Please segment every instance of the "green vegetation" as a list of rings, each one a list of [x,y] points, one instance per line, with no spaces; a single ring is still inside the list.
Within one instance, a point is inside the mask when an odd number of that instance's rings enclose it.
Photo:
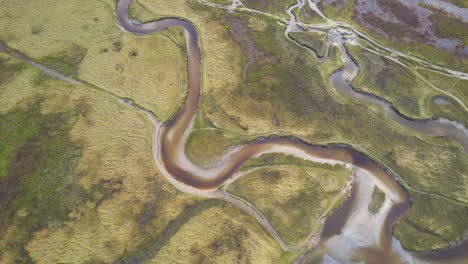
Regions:
[[[466,43],[468,40],[468,23],[463,22],[462,20],[445,12],[445,11],[434,8],[432,6],[421,3],[420,5],[427,9],[431,10],[432,12],[429,18],[432,24],[432,28],[437,35],[444,38],[456,38],[462,40],[463,43]]]
[[[348,142],[368,151],[375,158],[387,164],[414,187],[438,193],[447,193],[460,200],[467,200],[466,193],[460,183],[467,176],[461,172],[466,171],[467,162],[462,149],[454,143],[441,138],[431,138],[419,134],[415,137],[414,132],[386,121],[380,111],[369,105],[361,106],[362,102],[352,101],[328,90],[329,73],[335,70],[331,65],[335,66],[336,49],[331,50],[332,59],[323,66],[314,62],[310,56],[304,56],[302,49],[288,42],[284,37],[284,27],[266,20],[267,31],[247,30],[246,37],[235,42],[226,37],[215,42],[211,37],[214,31],[218,35],[233,37],[228,29],[232,27],[248,27],[251,16],[235,14],[231,18],[222,20],[225,25],[221,27],[219,20],[213,19],[224,14],[213,8],[200,12],[210,14],[204,16],[205,22],[199,24],[195,22],[202,19],[199,14],[181,9],[168,10],[163,4],[143,1],[139,2],[154,12],[176,16],[183,16],[200,26],[203,47],[204,83],[203,88],[204,100],[201,106],[204,115],[216,127],[243,134],[253,135],[264,134],[279,130],[285,133],[293,133],[315,143],[326,142]],[[257,51],[261,55],[248,70],[247,87],[242,84],[242,60],[231,57],[239,49],[246,46],[249,38]],[[276,128],[270,120],[273,115],[277,117],[281,125]],[[231,58],[232,62],[225,64],[219,64],[227,58]],[[354,133],[351,127],[360,127],[359,133]],[[211,31],[205,28],[207,23],[212,27]],[[229,45],[233,49],[224,49]],[[219,75],[227,78],[216,78]],[[216,49],[219,44],[223,47]]]
[[[44,206],[56,206],[58,218],[53,218],[42,225],[28,225],[42,221],[40,217],[54,217],[43,212],[37,214],[22,208],[12,212],[13,217],[28,219],[23,227],[9,226],[0,238],[0,258],[7,263],[30,260],[39,263],[64,262],[110,262],[129,259],[154,246],[164,247],[155,259],[165,259],[167,241],[180,230],[185,233],[185,223],[205,209],[192,197],[179,193],[156,172],[152,162],[150,144],[152,127],[144,116],[120,105],[114,99],[86,87],[75,87],[42,77],[40,84],[31,81],[41,75],[27,66],[18,70],[1,88],[0,100],[9,104],[1,104],[2,121],[15,111],[14,105],[20,102],[29,103],[31,94],[38,94],[43,100],[33,109],[18,109],[22,114],[15,114],[18,120],[27,124],[44,121],[65,126],[65,131],[58,126],[59,132],[67,135],[69,145],[80,144],[79,156],[74,159],[63,156],[56,160],[58,165],[67,166],[63,159],[73,162],[72,179],[61,178],[53,184],[74,185],[63,200],[63,206],[49,199],[60,197],[61,193],[47,189],[48,201]],[[254,220],[233,209],[222,208],[214,212],[215,216],[228,214],[223,228],[217,229],[220,217],[213,217],[213,211],[196,218],[197,226],[205,225],[209,221],[213,222],[207,228],[214,239],[208,251],[192,250],[197,257],[226,254],[222,256],[233,259],[244,251],[242,259],[264,259],[275,260],[294,257],[284,255],[275,242]],[[63,117],[66,122],[61,123],[51,116],[60,116],[64,113],[74,113],[78,113],[77,118]],[[42,183],[32,182],[30,188],[42,188],[40,184],[50,184],[46,181]],[[12,126],[8,133],[18,129],[27,133],[29,129]],[[181,244],[175,239],[177,246],[190,246],[190,242]],[[24,135],[17,134],[15,141],[20,142]],[[2,218],[18,225],[25,221],[12,221]],[[248,251],[253,248],[262,248],[262,251]],[[37,119],[38,115],[46,116],[45,120]],[[55,168],[48,163],[44,168],[51,169]],[[82,195],[75,200],[75,191]],[[12,124],[11,119],[0,124]],[[22,201],[16,195],[12,201]],[[28,191],[28,196],[36,194]],[[54,141],[57,134],[52,134]],[[239,249],[239,242],[244,244]],[[7,63],[18,63],[13,60]],[[236,227],[240,221],[242,225]]]
[[[339,195],[351,172],[341,167],[327,167],[309,162],[309,166],[285,165],[278,165],[274,163],[276,167],[263,167],[255,169],[239,179],[228,187],[228,191],[237,196],[241,197],[250,202],[264,214],[281,237],[287,242],[295,244],[302,244],[311,233],[316,234],[320,227],[319,219],[343,201],[344,194]],[[283,159],[285,155],[276,157],[270,155],[265,159],[270,161]]]
[[[14,60],[8,56],[4,54],[0,53],[0,85],[3,85],[9,82],[23,69],[25,65],[22,63]]]
[[[323,57],[326,51],[326,41],[327,35],[314,32],[292,32],[288,35],[302,45],[314,51],[319,57]]]
[[[444,200],[433,196],[412,192],[412,208],[408,215],[397,225],[394,231],[396,238],[400,240],[405,249],[415,251],[431,249],[435,250],[449,246],[463,238],[464,233],[468,228],[468,222],[464,220],[468,218],[468,206],[464,206],[456,205],[452,203],[448,203]]]
[[[32,232],[34,238],[28,242],[26,248],[32,259],[38,263],[65,262],[112,262],[127,254],[131,254],[160,236],[172,220],[177,218],[184,208],[196,200],[192,197],[179,193],[156,171],[151,157],[151,138],[152,128],[146,117],[117,103],[115,99],[91,91],[88,87],[62,89],[57,82],[47,81],[46,85],[52,85],[50,97],[42,106],[41,112],[54,112],[59,107],[68,108],[68,104],[83,104],[85,110],[70,132],[72,140],[81,144],[81,157],[74,171],[79,175],[79,185],[88,195],[88,201],[78,206],[68,215],[68,219]]]
[[[248,8],[249,8],[262,11],[273,14],[279,17],[288,18],[288,16],[286,12],[287,9],[290,5],[295,3],[297,1],[291,0],[242,0],[241,2]]]
[[[224,131],[211,129],[203,129],[199,130],[194,130],[190,135],[187,141],[186,148],[186,152],[189,159],[195,164],[203,166],[213,165],[218,159],[222,157],[225,152],[231,147],[242,144],[246,141],[242,139],[243,138],[228,132]]]
[[[45,78],[39,84],[33,81],[40,76],[37,71],[23,65],[12,72],[11,78],[0,86],[0,173],[0,205],[3,213],[0,219],[0,259],[5,263],[35,262],[40,263],[69,262],[112,262],[159,238],[172,220],[176,219],[184,209],[196,200],[192,197],[179,193],[155,170],[150,150],[152,128],[146,117],[119,104],[113,99],[88,87],[73,86]],[[13,59],[1,66],[20,64]]]
[[[243,262],[267,262],[290,261],[294,254],[285,254],[253,218],[221,202],[202,200],[178,192],[156,171],[151,151],[152,126],[143,114],[119,104],[101,89],[130,98],[154,112],[162,120],[168,120],[181,104],[186,87],[185,34],[179,29],[170,29],[146,38],[124,34],[117,28],[114,15],[115,1],[40,0],[36,1],[3,1],[0,22],[0,39],[9,46],[23,52],[35,60],[66,75],[77,73],[79,78],[94,86],[75,86],[48,79],[32,68],[0,53],[0,262],[11,263],[26,262],[49,263],[111,263],[142,256],[154,262],[236,261]],[[144,21],[165,17],[185,17],[199,29],[202,52],[202,100],[196,126],[187,143],[187,154],[196,164],[209,165],[228,149],[258,135],[267,135],[274,131],[284,134],[294,134],[306,141],[321,144],[340,142],[349,144],[386,164],[414,188],[447,196],[443,201],[430,195],[431,204],[423,204],[417,192],[409,218],[397,227],[396,234],[406,247],[417,249],[439,248],[458,239],[465,229],[466,208],[449,201],[468,202],[467,181],[468,158],[459,145],[446,139],[428,137],[389,122],[377,108],[340,96],[329,85],[329,75],[340,66],[337,48],[331,48],[328,62],[320,65],[301,49],[284,38],[284,26],[269,18],[230,14],[193,1],[140,0],[131,4],[132,16]],[[283,238],[296,244],[318,228],[317,220],[342,201],[337,196],[349,174],[348,170],[338,167],[311,165],[289,156],[266,156],[245,164],[244,169],[273,164],[281,165],[277,170],[260,167],[230,186],[230,190],[253,203],[267,216]],[[271,3],[244,1],[245,5],[276,13],[283,17],[290,0]],[[449,106],[432,106],[429,110],[436,115],[458,118],[463,115]],[[450,87],[443,77],[430,76],[438,80],[443,88],[465,96],[464,82],[457,82]],[[321,50],[317,36],[307,36],[304,43]],[[418,44],[413,48],[423,55],[434,50]],[[438,53],[427,59],[450,63],[453,58],[445,59]],[[436,94],[430,94],[416,103],[425,107]],[[448,24],[440,24],[440,34],[450,34]],[[247,61],[251,61],[243,81],[243,70]],[[426,244],[414,245],[422,237],[427,239]],[[400,102],[394,93],[388,99]]]
[[[467,2],[463,0],[444,0],[444,1],[463,8],[468,8],[468,2]]]
[[[111,0],[95,1],[89,1],[85,2],[77,0],[63,1],[47,0],[18,2],[18,1],[2,1],[2,17],[0,17],[0,39],[13,49],[19,50],[32,58],[49,62],[59,69],[69,70],[71,65],[91,46],[104,40],[114,38],[121,34],[112,16],[116,1]]]
[[[198,201],[191,205],[186,206],[180,214],[172,221],[168,224],[160,236],[155,237],[151,240],[146,241],[137,251],[130,254],[128,252],[120,256],[120,261],[127,263],[131,263],[140,262],[153,258],[157,255],[159,251],[171,238],[174,235],[188,222],[202,212],[208,209],[215,207],[219,207],[223,206],[223,202],[219,200],[213,199],[204,200]]]
[[[454,95],[459,99],[466,104],[468,104],[468,91],[466,88],[468,84],[468,80],[464,80],[435,73],[425,70],[420,69],[418,72],[425,78],[430,82],[440,89],[444,90]]]
[[[309,7],[307,2],[299,11],[297,15],[300,22],[302,22],[306,24],[309,24],[322,23],[326,21],[318,14],[309,8]]]
[[[428,84],[418,78],[408,69],[396,62],[392,60],[378,55],[361,48],[362,47],[348,45],[347,48],[360,67],[360,71],[358,77],[351,83],[355,88],[380,97],[385,99],[394,105],[398,111],[407,116],[420,119],[422,118],[437,117],[428,111],[429,106],[426,104],[432,104],[430,99],[439,92],[431,89]],[[463,119],[466,115],[460,115],[458,120]]]
[[[155,14],[151,12],[148,10],[137,1],[132,1],[129,7],[129,12],[128,14],[130,18],[138,21],[142,23],[146,23],[155,20]]]
[[[213,207],[205,210],[193,218],[179,229],[171,238],[165,246],[161,248],[155,257],[146,263],[205,263],[209,262],[214,263],[249,263],[253,262],[266,263],[273,263],[278,261],[282,256],[282,251],[276,243],[253,218],[249,216],[228,204],[225,204],[221,207]]]
[[[309,54],[305,56],[302,49],[288,42],[284,37],[284,27],[268,20],[264,20],[265,29],[261,31],[249,26],[252,22],[249,15],[232,14],[228,16],[216,9],[204,8],[197,12],[192,12],[179,8],[168,10],[161,2],[141,0],[140,3],[157,14],[186,17],[199,27],[203,51],[203,101],[199,109],[214,127],[249,136],[266,135],[273,131],[296,135],[314,143],[344,142],[355,146],[376,159],[386,164],[411,186],[424,191],[445,195],[452,199],[467,202],[468,198],[464,183],[467,178],[466,169],[468,164],[466,155],[459,145],[446,139],[428,137],[387,121],[383,113],[375,107],[344,97],[332,91],[328,81],[329,76],[340,64],[336,47],[330,50],[331,58],[323,65],[316,63]],[[242,80],[242,68],[251,51],[262,56],[257,56],[249,67],[245,86]],[[200,133],[196,136],[206,136],[205,143],[220,135]],[[242,29],[246,29],[241,38],[230,31],[235,29],[237,33]],[[271,121],[273,116],[279,120],[280,127],[274,126]],[[235,58],[231,54],[245,54]]]
[[[185,97],[187,82],[186,50],[185,41],[182,30],[168,30],[144,38],[137,36],[126,34],[113,39],[101,42],[89,49],[86,56],[80,66],[78,74],[79,78],[119,96],[133,99],[138,104],[152,111],[162,121],[169,120],[180,107]]]
[[[231,1],[229,0],[210,0],[208,1],[214,3],[218,4],[222,4],[222,5],[224,4],[228,5],[226,4],[230,4]]]
[[[431,98],[428,98],[431,112],[435,113],[434,115],[446,118],[450,120],[455,120],[465,125],[465,127],[468,126],[468,116],[459,103],[450,98],[443,95],[438,95]],[[446,76],[441,74],[433,73],[428,71],[420,70],[419,73],[430,82],[440,89],[444,90],[454,95],[466,105],[468,104],[468,95],[466,85],[468,85],[468,81]],[[438,104],[433,101],[436,98],[442,98],[448,101],[448,103]]]
[[[77,162],[80,156],[80,147],[72,143],[69,136],[69,131],[75,122],[80,109],[70,109],[70,111],[43,115],[40,111],[41,98],[24,109],[18,108],[0,116],[0,210],[2,214],[0,221],[0,233],[10,238],[7,244],[2,246],[0,254],[6,252],[20,256],[26,261],[29,257],[23,253],[24,247],[28,240],[32,237],[33,231],[59,223],[68,218],[68,214],[88,198],[79,184],[79,176],[76,170]]]
[[[368,208],[371,213],[376,214],[379,210],[383,204],[385,200],[385,193],[381,191],[378,187],[375,186],[372,195],[372,199],[368,207]]]
[[[240,170],[246,171],[253,168],[265,166],[280,165],[295,165],[303,167],[304,166],[312,166],[318,168],[322,168],[326,170],[333,170],[340,171],[340,169],[343,169],[342,166],[336,165],[338,166],[333,166],[329,164],[316,163],[296,157],[291,155],[287,155],[278,153],[274,153],[272,154],[264,154],[257,158],[249,160],[241,166]]]
[[[83,59],[87,51],[85,48],[75,44],[72,44],[62,50],[53,52],[49,55],[41,58],[37,62],[64,75],[68,76],[74,74],[78,69],[79,65]]]

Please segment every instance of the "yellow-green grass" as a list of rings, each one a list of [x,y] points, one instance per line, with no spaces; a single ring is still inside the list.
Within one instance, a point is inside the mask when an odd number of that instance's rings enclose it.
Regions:
[[[454,95],[460,100],[466,104],[468,104],[468,89],[466,89],[468,84],[468,80],[464,80],[453,77],[448,76],[421,69],[417,71],[425,78],[430,82],[440,89],[448,92]]]
[[[434,115],[446,118],[450,120],[455,120],[465,125],[465,127],[468,126],[468,115],[460,103],[449,97],[441,93],[439,93],[430,98],[427,98],[427,104]],[[468,81],[459,79],[454,77],[451,77],[436,73],[425,70],[419,69],[418,72],[424,78],[439,89],[449,92],[451,94],[461,101],[465,106],[468,105],[468,89],[466,89]],[[441,104],[436,104],[433,100],[437,98],[443,98],[448,102]]]
[[[229,132],[215,129],[207,129],[195,130],[191,132],[186,145],[186,153],[188,157],[194,164],[202,166],[207,166],[215,164],[229,148],[246,142],[244,137],[239,137],[239,136]]]
[[[154,258],[147,261],[146,263],[254,263],[278,263],[282,257],[282,251],[274,239],[251,217],[226,203],[223,207],[217,207],[209,208],[193,218],[179,229],[172,237],[164,247],[162,247]]]
[[[170,118],[180,105],[183,99],[186,85],[186,57],[183,51],[186,47],[183,31],[179,29],[166,30],[157,36],[142,38],[123,33],[117,26],[115,11],[116,1],[109,0],[103,1],[92,1],[84,3],[80,1],[56,1],[43,0],[30,2],[4,1],[2,8],[4,15],[0,20],[0,40],[8,44],[11,48],[19,50],[38,62],[65,75],[75,74],[79,69],[79,77],[102,88],[122,96],[135,98],[137,103],[153,111],[159,119],[164,121]],[[138,7],[137,14],[143,16],[150,12]],[[140,78],[132,78],[128,76],[137,76]]]
[[[337,9],[331,5],[327,5],[322,8],[323,13],[329,18],[335,20],[348,22],[365,34],[381,44],[426,60],[432,63],[456,70],[467,71],[467,59],[462,56],[455,56],[450,52],[435,48],[427,43],[414,41],[409,42],[405,41],[399,41],[408,28],[382,21],[377,18],[372,18],[371,22],[373,26],[378,28],[391,36],[392,37],[387,37],[376,32],[366,27],[361,25],[352,18],[355,17],[355,6],[356,0],[350,0],[345,3],[341,9]],[[438,21],[444,23],[445,20],[450,19],[448,15],[444,15],[444,18]],[[391,1],[386,1],[392,5],[398,5],[397,2]],[[452,37],[457,37],[448,30],[446,33]],[[463,62],[460,66],[460,60]],[[398,13],[398,9],[394,11]]]
[[[324,23],[325,21],[321,16],[309,8],[309,6],[307,2],[299,11],[297,15],[300,22],[307,24]]]
[[[317,55],[323,57],[326,51],[326,40],[327,36],[328,35],[315,32],[292,32],[291,31],[290,36],[292,38],[302,45],[313,51],[317,53]]]
[[[437,118],[430,111],[431,98],[439,93],[422,80],[416,76],[408,69],[394,61],[368,51],[358,46],[347,45],[347,48],[351,55],[357,62],[360,68],[359,75],[353,80],[352,85],[357,89],[377,96],[386,100],[395,106],[396,110],[408,117],[419,119],[424,118]]]
[[[282,18],[289,18],[289,16],[286,11],[288,7],[292,4],[296,3],[296,1],[292,0],[273,0],[267,1],[259,0],[261,1],[255,0],[242,0],[244,1],[240,1],[248,8],[258,10],[269,13]]]
[[[242,177],[227,188],[229,192],[250,202],[264,214],[279,234],[286,242],[296,244],[304,243],[310,234],[316,235],[320,227],[320,218],[325,215],[342,201],[340,197],[340,192],[351,172],[341,167],[308,166],[286,165],[265,166],[256,169]],[[342,197],[346,195],[341,192]]]
[[[231,4],[232,1],[230,0],[209,0],[209,2],[218,4],[223,5],[227,5]]]
[[[375,186],[372,195],[372,199],[369,205],[368,206],[368,210],[372,213],[376,214],[382,206],[385,199],[385,193],[378,188],[376,187]]]
[[[159,119],[165,121],[171,118],[173,114],[177,111],[185,98],[185,94],[187,83],[187,74],[185,46],[185,41],[181,43],[170,36],[184,33],[173,31],[174,32],[165,31],[160,34],[143,37],[128,34],[124,34],[116,38],[98,43],[88,50],[87,54],[80,66],[77,77],[119,96],[131,98],[138,104],[154,112]]]
[[[134,2],[133,0],[129,6],[129,17],[137,20],[141,23],[146,23],[155,20],[155,14],[146,9],[146,8],[139,3],[139,0],[135,0]]]
[[[435,250],[447,247],[452,245],[463,238],[468,228],[468,222],[464,220],[468,218],[468,206],[462,206],[449,203],[442,199],[436,197],[413,192],[410,192],[412,199],[412,208],[406,217],[400,222],[396,226],[394,230],[394,234],[401,242],[404,248],[412,251]],[[461,221],[458,219],[465,219]]]
[[[88,49],[95,44],[107,39],[115,38],[121,33],[116,24],[111,7],[116,4],[111,1],[95,1],[63,0],[17,1],[2,1],[2,17],[0,17],[0,39],[14,49],[20,50],[27,55],[64,73],[69,74],[74,71]]]
[[[114,262],[129,252],[135,251],[142,245],[157,238],[171,221],[177,218],[186,206],[192,204],[196,199],[177,192],[157,171],[152,161],[151,144],[152,127],[144,115],[119,104],[114,98],[88,87],[74,86],[61,82],[42,78],[35,69],[24,67],[0,87],[0,124],[7,126],[1,129],[3,146],[9,146],[7,153],[3,147],[0,157],[2,167],[7,167],[7,174],[2,176],[0,187],[10,206],[3,208],[0,220],[0,258],[4,264],[28,260],[38,263],[67,262]],[[40,83],[35,80],[41,78]]]

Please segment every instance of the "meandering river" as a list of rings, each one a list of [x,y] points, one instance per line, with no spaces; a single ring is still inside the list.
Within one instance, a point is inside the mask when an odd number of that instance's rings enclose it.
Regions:
[[[396,176],[391,174],[385,165],[377,163],[351,147],[337,144],[326,146],[312,145],[293,137],[282,137],[276,136],[258,139],[237,147],[225,154],[215,166],[207,169],[196,166],[185,155],[185,144],[194,122],[200,97],[201,74],[199,37],[196,28],[188,20],[169,18],[144,24],[128,19],[128,6],[132,0],[119,0],[117,7],[118,20],[123,30],[138,35],[148,35],[169,27],[180,27],[185,30],[187,42],[188,68],[188,95],[180,111],[166,124],[160,124],[150,112],[138,108],[150,117],[155,127],[153,142],[153,153],[156,164],[165,177],[180,190],[198,195],[223,199],[243,209],[256,218],[273,236],[285,250],[290,250],[292,247],[284,243],[261,213],[246,202],[237,200],[216,188],[236,173],[241,165],[250,159],[268,153],[279,153],[288,154],[311,161],[330,164],[340,164],[353,169],[354,186],[351,198],[340,212],[346,212],[345,221],[338,223],[331,218],[325,225],[321,242],[315,241],[311,238],[306,246],[317,245],[321,248],[329,248],[321,255],[343,261],[359,258],[363,260],[369,259],[370,254],[378,253],[389,258],[402,258],[408,255],[396,246],[391,234],[394,223],[406,213],[411,202],[407,194],[396,181]],[[467,133],[460,134],[451,125],[439,127],[441,122],[436,121],[426,122],[418,122],[405,119],[401,122],[399,114],[394,117],[391,111],[387,111],[395,121],[430,135],[443,135],[467,144]],[[334,44],[341,48],[346,67],[332,75],[331,81],[337,90],[353,97],[348,82],[354,78],[358,67],[347,56],[343,43],[335,40]],[[377,216],[370,216],[366,214],[372,191],[375,186],[382,190],[387,197]],[[372,238],[365,238],[366,234],[359,226],[359,221],[368,222],[373,233]],[[334,252],[337,247],[349,248],[349,252],[345,254]],[[354,243],[355,247],[345,246],[347,242]]]

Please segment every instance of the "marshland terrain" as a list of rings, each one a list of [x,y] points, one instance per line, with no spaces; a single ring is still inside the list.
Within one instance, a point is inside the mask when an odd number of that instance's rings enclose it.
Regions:
[[[468,16],[468,8],[463,1],[303,0],[172,0],[52,0],[22,1],[0,0],[0,263],[320,263],[331,261],[342,263],[463,263],[467,257],[468,208]]]

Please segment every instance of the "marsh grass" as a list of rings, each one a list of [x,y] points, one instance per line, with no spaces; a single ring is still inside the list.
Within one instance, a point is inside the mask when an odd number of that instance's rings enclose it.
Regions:
[[[39,84],[33,81],[40,73],[26,65],[0,87],[0,134],[0,185],[2,213],[0,219],[0,257],[3,261],[15,263],[28,260],[40,263],[63,262],[113,262],[126,252],[130,254],[143,245],[158,238],[169,224],[187,206],[195,202],[195,198],[178,192],[158,174],[151,158],[151,138],[152,126],[144,116],[118,104],[116,100],[89,87],[75,86],[45,78]]]
[[[265,55],[248,68],[247,86],[242,85],[242,60],[234,59],[227,64],[220,58],[228,58],[233,54],[247,54],[247,51],[238,51],[247,44],[230,36],[230,27],[242,25],[249,29],[249,16],[240,14],[230,15],[241,22],[231,23],[237,20],[222,19],[224,25],[208,32],[204,25],[220,25],[214,19],[202,25],[196,22],[201,20],[198,15],[176,10],[169,11],[164,9],[160,13],[187,17],[197,25],[201,25],[200,31],[203,53],[203,84],[202,93],[204,98],[200,110],[212,126],[247,136],[264,135],[274,131],[280,131],[288,134],[293,133],[309,142],[319,143],[342,142],[352,145],[385,164],[399,175],[408,184],[414,188],[443,195],[464,202],[468,201],[465,185],[466,177],[467,159],[461,147],[455,143],[443,138],[432,138],[417,133],[388,120],[380,110],[370,105],[344,97],[334,91],[329,82],[328,78],[341,64],[336,48],[330,49],[330,58],[325,64],[321,65],[314,61],[311,55],[304,55],[304,50],[288,42],[284,37],[284,27],[265,19],[267,25],[263,31],[247,30],[244,41],[252,40],[257,50]],[[221,17],[217,10],[204,8],[202,12],[213,12],[207,17]],[[214,33],[224,36],[219,46],[212,39]],[[195,136],[206,136],[208,141],[221,135],[199,133]],[[281,126],[275,127],[271,121],[273,116],[277,117]],[[233,49],[224,49],[229,41],[234,42]],[[214,76],[226,76],[222,81],[214,79]],[[148,4],[157,13],[156,4]]]
[[[385,200],[385,193],[375,186],[373,191],[371,201],[369,205],[368,204],[368,209],[371,213],[375,214],[378,213],[379,210],[383,204],[383,203]]]
[[[25,109],[15,108],[0,116],[0,209],[2,213],[0,220],[0,231],[3,235],[1,254],[6,252],[28,258],[24,253],[24,247],[35,231],[61,222],[67,219],[69,213],[88,199],[87,195],[79,184],[79,175],[75,169],[81,154],[81,147],[71,141],[69,133],[77,119],[78,109],[69,109],[69,111],[44,115],[40,113],[41,98],[37,98],[34,103],[25,107]],[[4,238],[10,238],[9,243],[5,244]]]
[[[73,51],[73,49],[67,51],[67,47],[79,47],[85,50],[98,42],[115,37],[119,35],[120,31],[116,25],[110,5],[100,1],[89,1],[85,2],[76,0],[67,1],[41,0],[39,1],[4,1],[2,4],[2,14],[4,14],[0,19],[0,38],[11,47],[24,53],[34,59],[39,59],[50,60],[54,58],[53,63],[60,68],[64,62],[61,54],[53,54],[58,51],[67,53]]]
[[[79,78],[120,96],[131,98],[137,103],[153,112],[162,121],[169,120],[179,108],[185,96],[187,83],[187,66],[185,49],[185,40],[178,35],[183,33],[173,30],[146,37],[142,37],[126,34],[114,39],[102,42],[89,49],[86,56],[80,66],[78,73]]]
[[[399,64],[391,60],[367,51],[357,46],[346,45],[352,57],[357,61],[360,68],[359,76],[353,80],[352,85],[358,90],[364,91],[385,99],[394,105],[398,111],[407,116],[414,118],[437,118],[430,112],[429,105],[427,105],[428,99],[438,93],[427,84],[415,76],[410,70]]]
[[[336,48],[330,49],[330,58],[325,64],[321,65],[314,61],[311,55],[304,55],[304,50],[288,42],[284,37],[284,27],[265,19],[267,25],[263,31],[256,31],[255,27],[249,28],[249,16],[241,14],[230,15],[236,19],[222,19],[222,25],[216,18],[220,19],[223,14],[214,9],[204,8],[199,11],[201,14],[210,13],[202,18],[195,12],[191,13],[181,9],[168,10],[161,4],[158,12],[157,3],[140,2],[156,13],[185,17],[199,26],[202,49],[203,100],[200,109],[205,119],[212,126],[246,136],[265,135],[273,131],[280,131],[287,134],[292,133],[308,141],[316,143],[343,142],[354,146],[390,167],[394,171],[408,184],[414,188],[443,195],[462,201],[467,201],[466,189],[463,184],[466,178],[467,159],[461,147],[455,143],[443,138],[433,138],[422,135],[386,120],[385,115],[374,107],[342,96],[334,91],[330,85],[328,78],[341,64]],[[241,48],[248,46],[243,42],[250,38],[256,49],[264,55],[248,68],[247,86],[242,85],[242,66],[246,59],[230,58],[234,54],[248,54]],[[248,28],[244,40],[235,40],[230,34],[230,27],[235,26]],[[196,133],[191,140],[208,142],[216,137],[221,137],[220,133]],[[280,126],[276,127],[272,123],[272,115],[278,118]],[[193,139],[203,135],[206,139]],[[206,25],[210,25],[212,30],[208,30]]]
[[[213,207],[205,210],[193,218],[181,227],[178,232],[173,235],[166,245],[160,249],[158,253],[154,259],[148,261],[147,263],[201,263],[212,262],[216,263],[220,262],[227,263],[247,263],[252,262],[269,263],[276,262],[282,257],[282,250],[276,243],[256,221],[256,220],[228,204],[225,204],[221,207]]]
[[[322,23],[326,21],[315,12],[309,8],[308,4],[305,4],[299,11],[297,15],[300,21],[306,24],[309,24]]]
[[[30,209],[11,211],[8,217],[21,218],[31,215],[31,219],[11,222],[0,238],[0,258],[13,262],[30,258],[39,263],[68,262],[113,262],[137,253],[159,238],[187,207],[195,203],[196,199],[178,192],[158,173],[151,158],[151,125],[143,115],[118,104],[106,95],[88,87],[76,87],[48,79],[29,67],[25,68],[13,60],[5,62],[5,56],[1,55],[1,66],[8,74],[2,75],[0,90],[0,115],[23,132],[17,135],[6,129],[0,132],[13,134],[0,140],[12,140],[1,154],[2,182],[8,178],[12,157],[28,148],[23,164],[31,164],[38,156],[42,165],[30,166],[37,171],[59,168],[42,176],[24,179],[25,190],[34,192],[12,198],[11,203],[38,205],[29,201],[35,199],[48,202]],[[138,2],[145,11],[143,15],[145,21],[168,16],[183,17],[194,23],[199,31],[202,50],[202,91],[204,99],[200,108],[203,120],[197,125],[217,127],[223,132],[196,132],[191,139],[193,152],[200,144],[211,143],[213,157],[240,141],[234,134],[250,137],[280,130],[284,133],[297,135],[313,143],[343,142],[353,145],[386,164],[413,187],[466,202],[467,158],[461,147],[445,139],[425,137],[390,122],[378,110],[338,95],[330,88],[328,77],[340,64],[335,48],[331,50],[329,62],[321,66],[301,50],[284,39],[284,27],[269,19],[255,20],[247,15],[233,15],[247,30],[247,36],[264,56],[249,67],[247,85],[242,83],[242,72],[246,59],[245,45],[232,37],[230,20],[219,20],[225,13],[194,1],[176,0],[169,5],[163,0],[142,0]],[[174,90],[168,90],[176,74],[173,69],[185,41],[179,31],[165,32],[165,37],[159,36],[137,39],[125,35],[116,27],[112,12],[116,1],[8,1],[2,6],[5,16],[0,17],[0,39],[15,49],[22,51],[34,59],[42,59],[63,73],[68,73],[77,67],[87,70],[89,65],[77,64],[82,52],[70,52],[70,46],[96,54],[86,63],[102,65],[98,70],[110,75],[91,76],[96,80],[106,80],[100,88],[121,89],[123,94],[131,93],[143,104],[145,99],[162,120],[170,115]],[[229,206],[204,211],[183,225],[160,251],[154,261],[167,260],[186,262],[223,258],[244,261],[251,259],[273,262],[281,257],[281,251],[274,241],[254,220]],[[142,85],[127,85],[135,79],[115,80],[116,72],[132,67],[140,70],[156,61],[157,72],[165,76],[172,74],[157,92],[167,93],[169,99],[155,104],[151,97],[154,78],[141,78]],[[446,225],[455,230],[443,238],[448,245],[461,227],[462,218],[452,218]],[[316,202],[312,194],[306,191],[291,194],[289,206],[302,203],[294,194],[309,197],[303,201]],[[339,184],[322,179],[312,186],[336,191]],[[39,110],[31,113],[32,120],[25,114],[38,96],[44,99]],[[444,215],[459,214],[460,208],[450,203],[444,209]],[[159,60],[149,60],[136,66],[132,62],[147,55],[158,56]],[[53,137],[45,139],[49,132],[37,132],[38,123],[54,132]],[[414,203],[414,211],[417,216],[416,208],[429,215],[435,214],[422,205]],[[295,216],[306,219],[309,212],[301,208]],[[51,215],[37,213],[55,205]],[[155,50],[153,43],[164,45],[166,52]],[[421,228],[432,228],[430,222],[419,222]],[[119,61],[127,67],[117,67],[108,61]],[[272,123],[272,116],[279,118],[279,128]],[[422,248],[429,248],[439,242],[429,241]],[[58,159],[53,160],[36,153],[45,153]],[[132,49],[145,45],[145,51]],[[65,190],[71,195],[62,200]],[[114,39],[127,39],[119,44]],[[99,57],[101,51],[109,57]],[[69,173],[63,177],[57,171]],[[161,71],[165,66],[172,71]],[[23,124],[21,119],[32,121]]]
[[[21,62],[15,60],[8,56],[8,55],[0,53],[0,86],[6,84],[12,80],[25,66],[25,64]]]
[[[411,192],[412,202],[412,207],[410,213],[395,227],[394,234],[402,243],[405,249],[415,251],[421,251],[429,249],[435,250],[447,247],[462,239],[468,227],[467,221],[459,220],[468,218],[468,206],[462,206],[448,203],[442,199],[432,196]]]
[[[283,18],[287,18],[289,17],[286,11],[288,7],[292,4],[296,2],[297,1],[291,0],[270,0],[272,1],[264,0],[243,0],[242,2],[246,7],[266,12]]]
[[[226,131],[205,129],[206,130],[196,130],[191,133],[188,139],[185,147],[188,158],[195,164],[203,166],[207,166],[215,164],[218,159],[222,157],[224,153],[228,151],[229,148],[246,142],[246,138],[244,138]]]
[[[312,50],[317,53],[318,56],[323,57],[326,51],[326,41],[327,35],[314,32],[290,32],[290,37],[297,41],[299,43]]]
[[[341,167],[334,167],[308,162],[308,166],[288,165],[279,165],[277,161],[282,162],[292,158],[282,155],[269,155],[260,159],[256,165],[264,164],[265,160],[267,165],[262,166],[239,179],[228,187],[228,191],[249,201],[262,212],[285,241],[294,244],[301,244],[311,233],[316,234],[320,227],[319,219],[337,205],[334,201],[339,191],[345,184],[351,172]]]

